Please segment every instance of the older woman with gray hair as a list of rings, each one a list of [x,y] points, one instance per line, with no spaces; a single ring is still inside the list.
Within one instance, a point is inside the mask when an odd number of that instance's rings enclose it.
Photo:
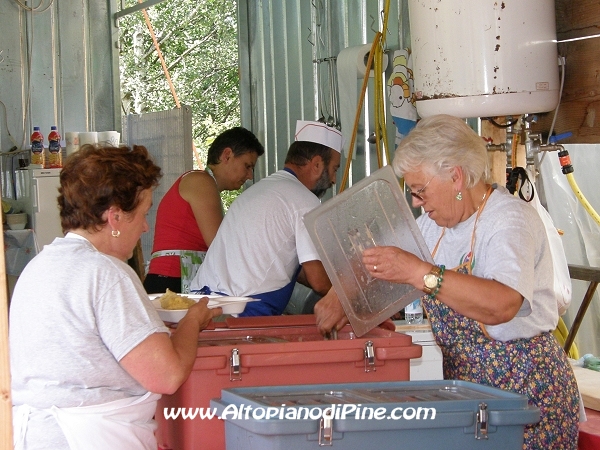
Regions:
[[[374,278],[410,285],[429,294],[422,300],[435,337],[443,353],[444,378],[470,381],[524,394],[541,412],[541,422],[525,428],[524,449],[577,449],[579,396],[575,377],[564,352],[551,333],[558,323],[558,311],[553,289],[553,265],[544,225],[534,208],[512,195],[504,188],[490,185],[486,143],[463,120],[447,115],[438,115],[421,120],[398,147],[392,164],[397,174],[403,177],[411,191],[413,207],[422,207],[423,214],[416,219],[436,265],[422,260],[413,254],[396,247],[376,247],[363,251],[363,262]],[[345,320],[333,289],[316,305],[317,322],[322,332],[341,327]]]

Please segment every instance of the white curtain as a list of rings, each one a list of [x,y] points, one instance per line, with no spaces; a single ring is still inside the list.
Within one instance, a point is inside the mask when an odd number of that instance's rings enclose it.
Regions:
[[[547,205],[556,227],[564,231],[562,238],[568,262],[572,264],[600,268],[600,226],[585,209],[576,197],[561,169],[556,152],[550,152],[544,157],[540,166],[540,172]],[[598,189],[598,167],[600,167],[600,144],[571,144],[563,146],[569,153],[574,171],[574,178],[581,191],[593,208],[600,214],[600,189]],[[598,291],[596,292],[577,334],[575,340],[581,356],[587,353],[600,355],[600,304]],[[568,328],[571,326],[590,282],[573,280],[573,298],[570,308],[563,317]]]

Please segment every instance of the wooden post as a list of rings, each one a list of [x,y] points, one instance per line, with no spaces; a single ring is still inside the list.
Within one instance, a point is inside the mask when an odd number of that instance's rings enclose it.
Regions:
[[[5,260],[3,251],[0,260],[0,283],[1,287],[0,292],[0,449],[13,449],[13,442],[11,388],[9,359],[8,336],[8,301],[6,269]],[[4,251],[4,236],[2,232],[0,236],[0,248]]]
[[[493,152],[488,152],[492,177],[493,181],[494,182],[501,186],[506,186],[506,176],[507,154],[502,151],[491,151]],[[506,142],[506,129],[497,127],[487,120],[481,120],[481,135],[491,143],[499,145]],[[496,123],[505,123],[505,117],[495,118]]]

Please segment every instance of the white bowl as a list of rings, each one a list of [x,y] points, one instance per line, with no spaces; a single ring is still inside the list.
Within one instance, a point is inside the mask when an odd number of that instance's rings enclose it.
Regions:
[[[13,214],[6,214],[6,222],[11,230],[20,230],[24,229],[27,223],[27,213],[15,213]]]
[[[213,295],[181,294],[177,294],[195,301],[205,298],[209,298],[208,308],[222,307],[223,314],[238,314],[244,311],[246,303],[259,300],[249,297],[236,297]],[[187,309],[167,310],[161,308],[159,298],[164,294],[149,294],[149,297],[157,311],[161,319],[166,322],[178,323],[187,313]]]

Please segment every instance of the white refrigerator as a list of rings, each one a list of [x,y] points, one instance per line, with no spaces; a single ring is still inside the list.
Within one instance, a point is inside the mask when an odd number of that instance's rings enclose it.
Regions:
[[[34,169],[28,168],[16,171],[16,190],[17,198],[28,215],[28,223],[27,227],[33,229],[40,249],[51,242],[57,237],[63,237],[57,200],[60,183],[59,175],[61,169]]]

